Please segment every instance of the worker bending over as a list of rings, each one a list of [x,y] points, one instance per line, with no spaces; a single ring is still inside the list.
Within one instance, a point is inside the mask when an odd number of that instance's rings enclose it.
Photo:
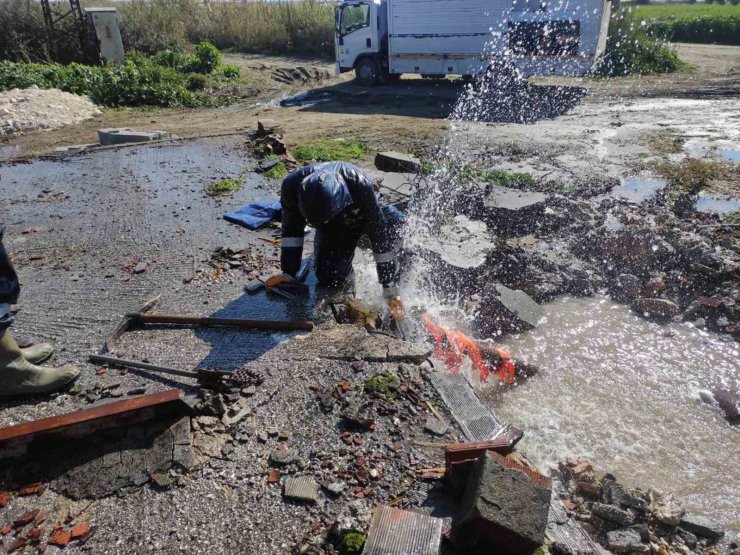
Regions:
[[[274,286],[293,279],[301,265],[304,240],[304,231],[306,224],[316,229],[314,244],[315,269],[319,285],[334,288],[342,286],[351,274],[354,253],[360,239],[364,234],[369,238],[374,255],[379,279],[392,316],[397,319],[403,318],[403,308],[397,286],[400,270],[399,258],[400,230],[405,218],[394,206],[379,203],[372,182],[364,172],[354,165],[342,162],[329,162],[306,166],[291,173],[283,182],[281,192],[282,217],[281,276],[272,277],[267,285]]]

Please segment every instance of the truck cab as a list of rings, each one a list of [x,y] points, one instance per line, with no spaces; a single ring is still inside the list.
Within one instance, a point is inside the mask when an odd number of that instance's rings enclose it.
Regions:
[[[385,10],[385,3],[377,0],[350,0],[339,5],[336,10],[336,30],[335,34],[336,72],[340,73],[355,70],[358,82],[364,85],[372,85],[378,83],[387,71],[387,18]]]

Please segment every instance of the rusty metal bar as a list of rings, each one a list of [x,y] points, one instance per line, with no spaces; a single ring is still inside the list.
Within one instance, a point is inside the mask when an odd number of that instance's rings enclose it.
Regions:
[[[125,316],[139,324],[167,324],[194,325],[216,327],[229,327],[237,329],[251,329],[293,331],[299,330],[310,331],[314,329],[314,323],[309,321],[252,320],[210,317],[188,316],[161,313],[157,314],[150,314],[130,313]]]

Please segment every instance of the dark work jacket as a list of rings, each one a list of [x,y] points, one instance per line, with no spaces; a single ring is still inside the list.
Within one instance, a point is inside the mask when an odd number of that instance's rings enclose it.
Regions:
[[[0,304],[14,304],[17,300],[20,290],[18,279],[15,271],[6,252],[2,242],[4,228],[0,227]]]
[[[349,236],[358,237],[363,234],[368,235],[375,257],[379,280],[384,285],[391,285],[397,274],[398,258],[390,228],[379,203],[371,179],[356,166],[341,161],[309,165],[292,172],[283,182],[281,191],[282,225],[281,270],[293,276],[299,271],[302,256],[305,225],[310,224],[330,237],[345,239]],[[319,210],[321,214],[311,213],[312,209],[306,198],[306,188],[321,186],[326,183],[331,195],[328,206],[324,206]]]

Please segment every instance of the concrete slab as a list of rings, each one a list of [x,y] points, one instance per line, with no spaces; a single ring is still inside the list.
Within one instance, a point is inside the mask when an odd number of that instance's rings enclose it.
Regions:
[[[128,128],[107,128],[98,130],[98,136],[100,144],[104,146],[133,143],[140,143],[174,138],[171,133],[164,131],[139,131]]]

